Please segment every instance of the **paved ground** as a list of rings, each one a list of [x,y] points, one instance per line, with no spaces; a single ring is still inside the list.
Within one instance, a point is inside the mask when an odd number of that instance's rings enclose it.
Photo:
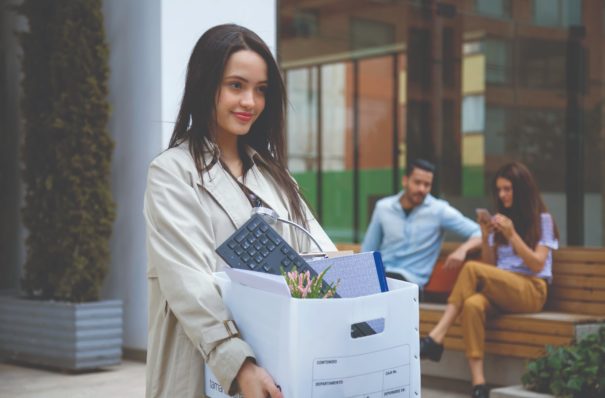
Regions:
[[[102,371],[79,374],[64,374],[50,371],[43,369],[19,366],[9,363],[0,363],[0,398],[31,398],[35,397],[46,398],[131,398],[144,397],[145,387],[144,383],[145,375],[145,367],[143,363],[124,361],[120,366],[108,368]]]
[[[144,390],[145,366],[140,362],[124,361],[120,366],[109,368],[101,371],[74,375],[58,373],[44,369],[20,366],[10,363],[0,363],[0,398],[130,398],[144,397]],[[465,398],[469,396],[467,383],[461,383],[432,378],[423,378],[423,385],[422,398]]]

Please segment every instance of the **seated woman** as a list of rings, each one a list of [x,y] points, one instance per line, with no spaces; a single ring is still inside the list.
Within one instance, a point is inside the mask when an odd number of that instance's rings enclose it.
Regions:
[[[441,319],[428,335],[420,340],[420,357],[439,362],[443,351],[443,341],[449,328],[461,313],[464,344],[472,377],[472,398],[488,398],[484,375],[483,364],[486,316],[502,313],[520,313],[539,312],[543,307],[547,297],[547,285],[552,279],[552,250],[558,249],[558,230],[542,199],[535,182],[529,170],[522,163],[514,162],[504,166],[496,173],[492,189],[498,213],[491,218],[479,219],[482,232],[482,262],[468,262],[463,268],[449,297],[446,309]]]

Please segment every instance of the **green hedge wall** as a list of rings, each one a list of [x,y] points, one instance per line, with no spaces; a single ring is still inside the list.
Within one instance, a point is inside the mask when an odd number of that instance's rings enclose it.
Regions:
[[[105,38],[101,0],[25,0],[17,10],[28,19],[29,29],[19,34],[22,48],[23,91],[22,112],[25,135],[22,154],[24,183],[26,188],[23,219],[28,232],[25,271],[22,286],[33,298],[63,300],[77,302],[96,300],[109,263],[109,243],[115,211],[109,183],[111,156],[114,144],[107,130],[109,107],[107,100],[108,86],[108,49]]]

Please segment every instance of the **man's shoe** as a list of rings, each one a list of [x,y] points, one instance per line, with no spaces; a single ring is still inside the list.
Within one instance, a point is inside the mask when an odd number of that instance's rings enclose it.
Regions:
[[[471,397],[472,398],[489,398],[489,391],[486,385],[487,384],[480,384],[473,386]]]
[[[443,344],[439,344],[434,341],[430,336],[425,336],[427,337],[420,338],[420,355],[421,359],[427,359],[438,362],[441,358],[444,350]]]

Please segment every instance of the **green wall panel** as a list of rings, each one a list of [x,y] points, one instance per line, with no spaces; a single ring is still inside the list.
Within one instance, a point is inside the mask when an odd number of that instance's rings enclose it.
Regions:
[[[336,242],[352,242],[353,238],[353,174],[351,170],[344,171],[329,171],[323,173],[323,214],[322,225],[330,237]],[[393,194],[392,189],[392,174],[391,169],[370,169],[366,170],[360,170],[359,177],[360,190],[359,195],[359,236],[362,240],[370,218],[371,208],[379,198]],[[484,197],[484,167],[463,167],[463,197]],[[305,172],[293,174],[314,211],[317,207],[317,177],[316,172]],[[397,191],[402,188],[398,184]],[[402,176],[405,170],[400,170]]]
[[[484,177],[484,168],[481,166],[464,166],[462,172],[463,170],[463,185],[462,189],[463,197],[481,197],[485,196]]]
[[[309,171],[307,172],[291,173],[297,182],[306,200],[309,205],[313,210],[315,212],[317,208],[317,171]]]

